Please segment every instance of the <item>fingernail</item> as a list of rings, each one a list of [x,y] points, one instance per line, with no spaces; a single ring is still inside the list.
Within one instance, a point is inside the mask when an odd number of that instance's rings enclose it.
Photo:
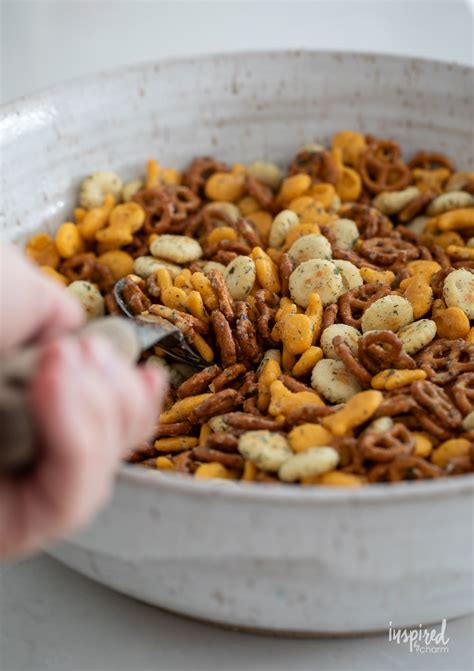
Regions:
[[[92,362],[98,366],[111,378],[116,377],[117,373],[117,357],[113,348],[105,339],[95,335],[85,337],[80,339],[80,345],[83,356],[88,361]]]

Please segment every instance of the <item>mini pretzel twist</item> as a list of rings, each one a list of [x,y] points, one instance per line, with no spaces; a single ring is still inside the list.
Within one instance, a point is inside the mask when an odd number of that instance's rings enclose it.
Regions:
[[[357,250],[360,255],[381,266],[390,266],[396,263],[405,263],[409,260],[418,258],[419,252],[417,248],[409,242],[399,239],[391,237],[386,237],[378,238],[376,237],[369,240],[363,240],[357,246]]]
[[[316,183],[321,182],[328,183],[336,185],[339,171],[336,163],[331,155],[328,151],[323,150],[315,152],[310,150],[301,150],[295,157],[289,167],[288,174],[291,175],[304,173],[310,175]]]
[[[370,469],[367,475],[369,482],[385,482],[383,481],[395,482],[407,479],[420,479],[441,477],[443,473],[439,467],[419,457],[413,456],[401,456],[388,463],[378,463]]]
[[[344,364],[347,370],[353,375],[366,387],[370,387],[372,376],[370,372],[355,358],[350,348],[344,340],[342,336],[335,336],[332,341],[336,353],[338,357]]]
[[[474,373],[464,373],[458,377],[451,390],[451,393],[455,404],[462,414],[466,415],[474,410]]]
[[[418,151],[408,163],[409,169],[414,169],[419,168],[427,170],[434,170],[438,168],[447,168],[450,172],[454,172],[454,166],[447,156],[438,152]]]
[[[183,183],[191,189],[195,193],[201,196],[204,196],[203,189],[208,178],[216,172],[227,172],[228,168],[225,164],[210,157],[201,157],[195,159],[184,173],[183,178]]]
[[[417,358],[420,368],[426,372],[429,380],[435,384],[443,386],[457,378],[460,374],[468,372],[474,372],[474,345],[467,342],[460,338],[455,340],[441,339],[435,341],[423,349]]]
[[[411,394],[418,404],[440,423],[442,427],[449,429],[453,429],[460,425],[462,418],[461,414],[451,401],[446,393],[438,386],[427,380],[418,380],[411,383]]]
[[[415,447],[415,439],[407,428],[402,423],[395,423],[392,427],[383,433],[375,431],[367,431],[359,440],[359,448],[362,455],[365,459],[376,462],[387,462],[391,461],[397,457],[410,455],[413,451]]]
[[[416,362],[402,350],[402,341],[391,331],[385,330],[381,330],[376,332],[364,334],[358,341],[358,354],[359,360],[364,367],[373,374],[377,373],[388,368],[405,369],[416,369]]]
[[[374,237],[385,237],[391,234],[394,226],[388,217],[375,208],[365,204],[355,203],[355,204],[343,206],[340,211],[340,216],[354,221],[358,227],[361,238],[366,239],[370,239]]]

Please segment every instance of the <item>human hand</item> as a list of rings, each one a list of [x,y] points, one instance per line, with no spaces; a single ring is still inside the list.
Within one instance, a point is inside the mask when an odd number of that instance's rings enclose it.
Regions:
[[[3,355],[13,347],[32,339],[42,344],[38,365],[28,390],[29,403],[39,432],[41,449],[37,465],[32,473],[20,478],[0,478],[0,556],[13,556],[30,552],[85,523],[109,496],[114,474],[123,453],[149,436],[155,423],[166,387],[165,375],[160,369],[133,368],[114,353],[105,341],[97,337],[74,336],[67,333],[79,327],[83,318],[81,309],[62,289],[32,266],[12,247],[0,248],[0,314],[1,320],[0,351]]]

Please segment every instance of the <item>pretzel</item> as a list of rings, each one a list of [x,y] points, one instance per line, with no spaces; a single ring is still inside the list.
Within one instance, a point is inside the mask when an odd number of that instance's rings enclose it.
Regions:
[[[431,250],[433,258],[436,261],[441,265],[443,269],[452,266],[449,256],[441,245],[433,244],[431,246]]]
[[[360,330],[362,315],[369,306],[383,296],[390,294],[390,289],[387,285],[370,284],[366,284],[348,291],[341,296],[339,300],[339,315],[342,322]]]
[[[468,343],[461,338],[456,340],[440,339],[433,342],[417,355],[417,360],[420,368],[426,372],[429,380],[435,384],[443,386],[457,378],[460,374],[468,372],[474,372],[474,345]]]
[[[150,300],[142,290],[138,284],[137,284],[131,279],[127,277],[122,287],[121,292],[122,298],[132,313],[136,315],[141,314],[150,308],[151,304]]]
[[[220,431],[215,433],[211,433],[206,439],[205,443],[205,447],[209,449],[217,449],[223,452],[232,452],[236,453],[238,448],[238,437],[230,433]]]
[[[289,278],[294,269],[290,258],[287,253],[281,255],[279,267],[279,272],[281,283],[281,295],[287,297],[290,295],[289,288]]]
[[[181,399],[186,397],[200,394],[205,392],[209,386],[211,382],[217,378],[222,373],[222,369],[217,365],[212,365],[196,373],[186,380],[177,388],[176,393],[177,397]],[[211,391],[215,391],[213,388]]]
[[[444,474],[440,468],[422,458],[414,456],[401,456],[388,463],[378,463],[370,469],[367,475],[369,482],[379,482],[384,481],[395,482],[406,479],[420,479],[441,477]]]
[[[234,469],[234,468],[239,470],[243,468],[244,464],[243,458],[237,454],[231,454],[215,449],[209,448],[206,446],[197,446],[191,450],[192,457],[201,462],[215,462],[220,463],[225,466]]]
[[[359,170],[364,186],[372,193],[376,194],[388,191],[397,191],[402,189],[410,183],[412,176],[409,168],[399,160],[400,155],[400,151],[396,143],[389,141],[380,141],[375,145],[370,146],[361,155],[359,161]]]
[[[192,459],[192,450],[187,450],[171,457],[172,463],[174,464],[176,471],[186,473],[193,473],[196,469],[196,465]]]
[[[462,414],[466,415],[474,410],[474,373],[470,372],[462,374],[458,377],[451,390],[451,394],[455,404]]]
[[[79,254],[76,254],[62,262],[60,268],[60,272],[68,278],[71,282],[80,280],[91,281],[94,273],[96,259],[93,253],[83,253]]]
[[[404,414],[413,411],[417,406],[416,400],[412,397],[405,393],[400,393],[398,390],[393,393],[384,395],[384,399],[379,407],[376,411],[373,416],[374,419],[385,416],[392,417]]]
[[[335,350],[338,357],[344,364],[348,371],[360,381],[363,386],[370,387],[372,376],[370,372],[355,358],[350,348],[344,340],[342,336],[335,336],[332,341]]]
[[[244,358],[250,361],[254,362],[258,360],[260,356],[260,350],[256,336],[255,328],[249,317],[249,307],[247,303],[243,301],[237,301],[235,304],[235,314],[236,318],[235,329],[235,334]]]
[[[357,439],[352,437],[340,437],[338,438],[334,438],[331,442],[331,446],[335,448],[339,453],[341,469],[343,472],[357,474],[365,474],[364,459],[359,449]]]
[[[399,239],[391,237],[375,237],[371,239],[361,241],[357,246],[357,252],[362,256],[380,266],[391,266],[396,263],[400,263],[404,264],[409,260],[418,258],[419,252],[417,248],[409,242]]]
[[[244,376],[242,385],[238,389],[240,394],[245,397],[251,396],[257,393],[258,387],[258,381],[257,374],[253,371],[247,371]]]
[[[263,243],[259,234],[256,230],[252,222],[245,219],[240,218],[233,225],[234,227],[241,236],[252,248],[257,247],[262,247]]]
[[[329,152],[324,150],[318,151],[313,151],[304,149],[297,154],[290,165],[287,174],[292,175],[304,173],[310,175],[316,183],[323,182],[335,185],[338,178],[338,168],[333,158]]]
[[[413,451],[415,447],[415,439],[407,428],[402,423],[395,423],[391,428],[382,433],[374,431],[369,431],[359,439],[358,445],[361,455],[366,459],[372,461],[385,463],[391,461],[397,457],[410,455]]]
[[[118,316],[123,316],[123,312],[119,306],[113,293],[109,291],[104,297],[104,302],[106,313],[111,315]]]
[[[220,263],[226,266],[239,256],[235,251],[220,250],[213,256],[212,260],[215,262]]]
[[[167,436],[187,435],[192,432],[193,426],[190,422],[186,421],[172,423],[159,425],[156,431],[156,436],[159,437]]]
[[[230,389],[225,389],[210,396],[194,407],[189,416],[190,423],[203,423],[215,415],[222,414],[239,405],[243,402],[243,398],[236,390]]]
[[[410,221],[423,212],[436,196],[436,191],[433,189],[428,189],[417,196],[397,214],[398,221],[405,223]],[[398,226],[397,230],[399,230]]]
[[[359,360],[364,367],[373,374],[377,373],[388,368],[403,368],[416,369],[416,362],[407,354],[402,349],[402,342],[392,331],[386,330],[379,330],[379,331],[366,333],[358,340],[358,354]]]
[[[210,384],[209,388],[213,393],[220,391],[226,387],[230,386],[239,376],[246,372],[247,369],[245,365],[241,363],[236,363],[226,368],[216,376]]]
[[[202,157],[194,159],[183,175],[183,183],[191,189],[195,193],[199,195],[204,195],[203,190],[205,183],[210,176],[216,172],[224,172],[228,171],[228,167],[223,163],[216,160],[210,157]]]
[[[272,212],[275,208],[273,193],[271,189],[251,175],[246,175],[246,187],[250,196],[254,198],[261,207],[266,210]]]
[[[259,409],[257,407],[257,396],[252,396],[249,398],[245,399],[242,405],[243,411],[248,414],[256,415],[261,416]]]
[[[290,427],[298,424],[309,423],[317,423],[320,418],[330,415],[338,410],[340,406],[317,406],[308,404],[297,407],[290,411],[286,416],[286,425]]]
[[[226,367],[235,363],[237,354],[232,332],[229,323],[223,314],[223,313],[218,310],[214,310],[211,315],[211,321],[216,339],[217,345],[221,354],[221,358],[223,366]]]
[[[446,278],[449,274],[455,270],[453,266],[449,266],[443,268],[439,271],[433,274],[431,278],[430,285],[433,291],[434,298],[440,298],[443,294],[443,288],[444,282]]]
[[[408,168],[413,169],[420,168],[426,170],[434,170],[438,168],[445,168],[454,173],[454,167],[448,157],[441,153],[436,152],[418,151],[408,163]]]
[[[268,302],[271,298],[266,290],[260,290],[256,292],[255,299],[257,308],[259,312],[259,316],[257,319],[257,329],[260,336],[266,340],[271,340],[271,328],[270,324],[274,321],[275,315],[275,310],[269,307]]]
[[[324,310],[321,325],[321,332],[324,332],[324,330],[335,323],[339,308],[337,303],[333,303],[335,304],[328,305]]]
[[[353,220],[357,225],[361,238],[370,239],[374,237],[385,237],[389,235],[393,229],[393,225],[388,217],[375,208],[364,204],[356,203],[357,204],[347,205],[342,207],[339,213],[341,217],[347,218]]]
[[[295,393],[302,392],[315,392],[312,388],[305,384],[295,379],[289,375],[280,375],[278,379],[284,384],[286,388]]]
[[[234,412],[232,413],[228,413],[223,416],[223,419],[229,426],[247,431],[254,430],[260,430],[277,431],[281,429],[281,424],[276,420],[244,412]]]
[[[154,233],[158,235],[169,231],[173,218],[174,213],[173,200],[170,194],[161,188],[153,188],[151,189],[143,188],[132,197],[132,201],[138,203],[145,210],[145,220],[143,226],[143,230],[148,234]]]
[[[235,316],[233,306],[233,301],[226,284],[221,272],[214,270],[209,271],[207,275],[216,296],[220,310],[228,322],[233,323]]]
[[[459,426],[462,420],[461,414],[451,401],[446,393],[438,386],[427,380],[418,380],[411,383],[411,393],[413,397],[422,408],[429,412],[432,417],[435,417],[442,427],[449,429],[454,429]]]

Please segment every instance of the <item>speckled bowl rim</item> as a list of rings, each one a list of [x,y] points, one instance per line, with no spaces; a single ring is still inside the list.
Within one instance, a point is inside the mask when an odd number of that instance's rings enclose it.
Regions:
[[[316,502],[320,504],[374,503],[416,499],[437,496],[449,497],[455,495],[474,493],[474,474],[462,475],[433,480],[373,484],[359,488],[314,487],[297,485],[272,484],[219,480],[197,480],[185,474],[170,474],[123,463],[117,472],[117,480],[137,485],[161,489],[174,493],[199,497],[218,496],[244,502],[277,501],[295,505]],[[432,65],[448,69],[455,69],[466,74],[474,72],[474,67],[464,64],[440,60],[363,51],[354,51],[302,49],[290,49],[272,50],[252,50],[217,52],[149,61],[99,71],[95,73],[70,79],[0,105],[0,134],[2,121],[13,115],[17,117],[55,95],[63,96],[67,93],[94,83],[103,78],[117,78],[149,68],[203,62],[211,59],[232,60],[247,56],[258,58],[259,56],[292,57],[307,55],[354,58],[370,61],[387,62],[400,62],[424,66]]]

